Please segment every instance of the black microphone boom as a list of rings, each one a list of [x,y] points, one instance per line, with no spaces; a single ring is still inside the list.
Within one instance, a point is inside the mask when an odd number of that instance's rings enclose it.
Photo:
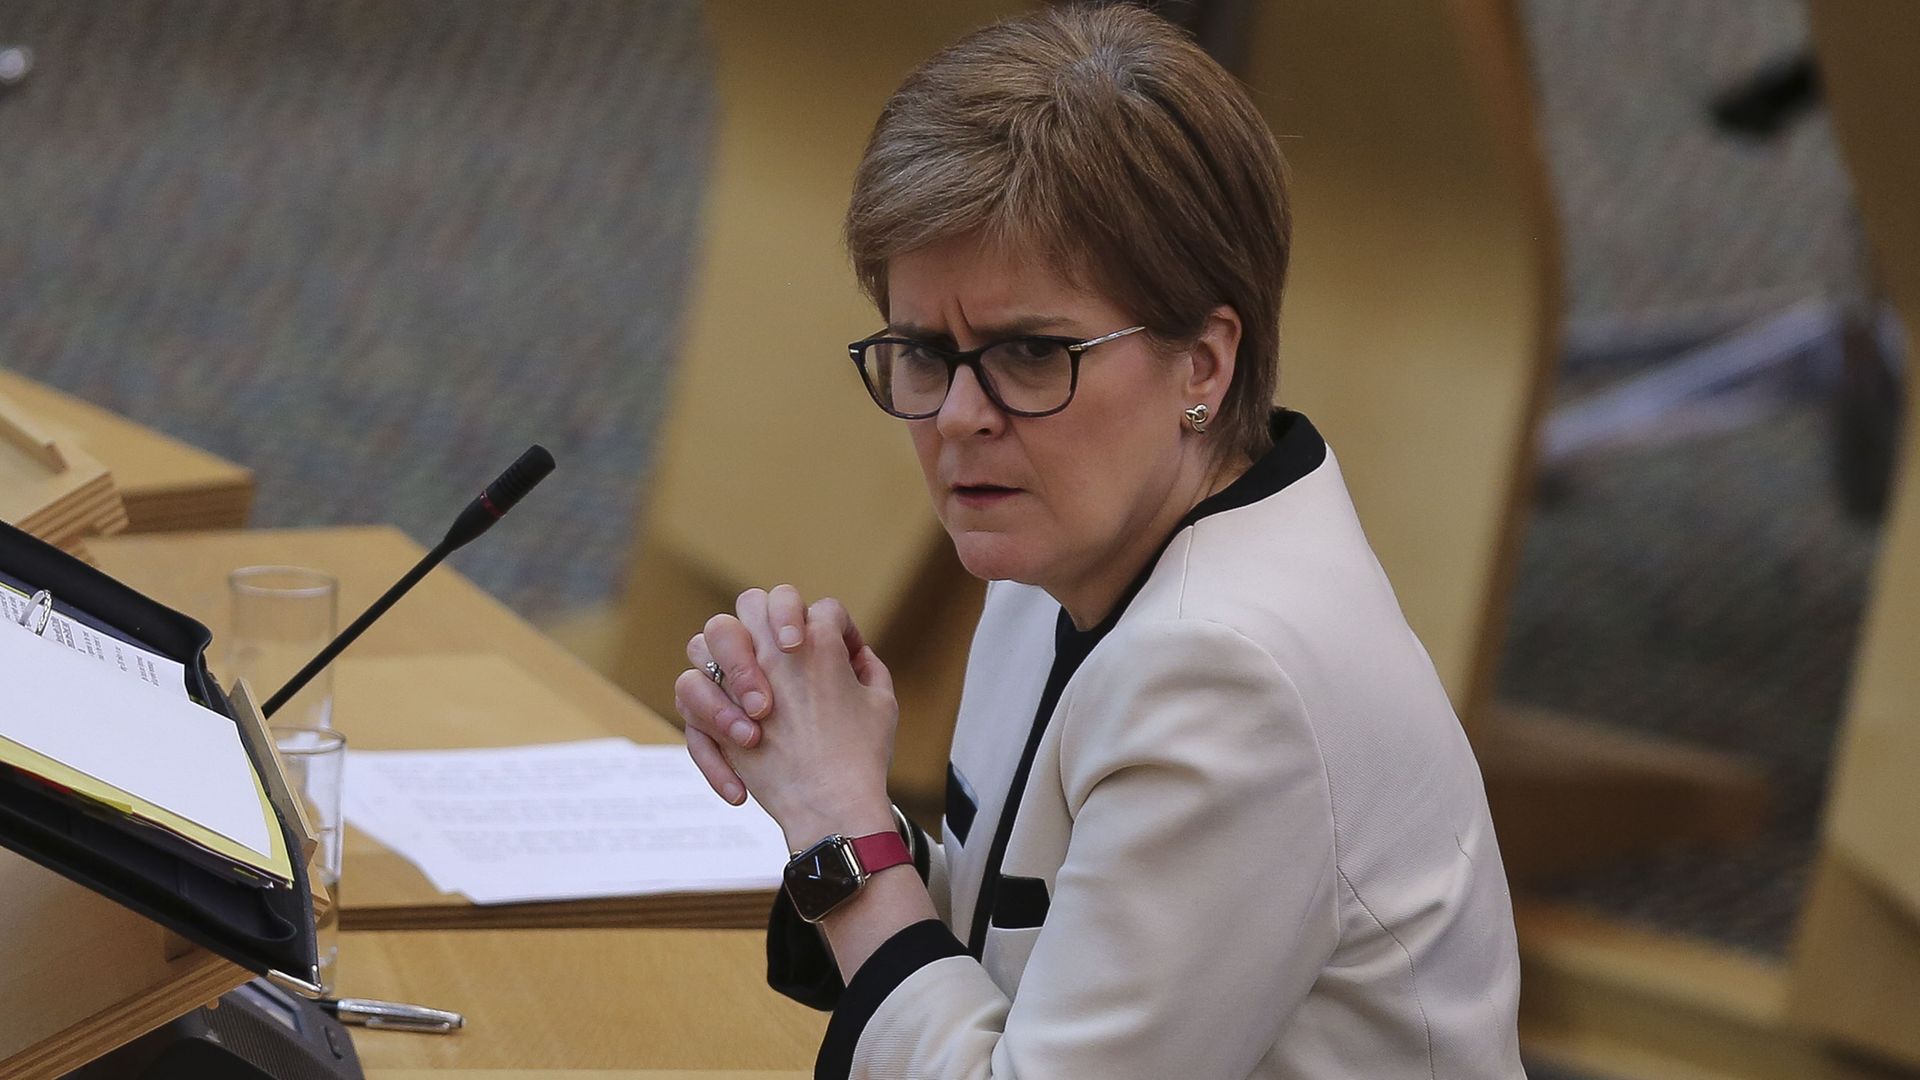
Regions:
[[[262,715],[271,717],[436,566],[461,547],[478,537],[516,505],[529,491],[555,469],[555,462],[549,451],[535,443],[461,512],[440,542],[384,594],[261,706]]]

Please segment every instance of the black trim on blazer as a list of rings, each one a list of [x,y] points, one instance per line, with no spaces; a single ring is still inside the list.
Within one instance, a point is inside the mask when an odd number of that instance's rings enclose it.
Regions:
[[[1230,485],[1199,503],[1186,515],[1161,547],[1161,552],[1181,530],[1208,516],[1253,504],[1279,492],[1317,469],[1327,457],[1327,444],[1304,414],[1277,408],[1269,422],[1274,446]],[[1158,553],[1143,572],[1142,585],[1158,560]]]
[[[1047,884],[1042,878],[1004,875],[1000,878],[995,906],[991,918],[991,926],[995,929],[1015,930],[1036,928],[1043,925],[1050,908],[1050,899]]]
[[[859,968],[832,1016],[815,1065],[815,1080],[844,1080],[850,1075],[860,1035],[877,1009],[902,982],[922,968],[938,960],[967,955],[966,950],[943,922],[933,918],[910,925],[889,938]]]
[[[769,915],[766,938],[767,980],[769,987],[782,995],[813,1009],[827,1012],[836,1007],[845,990],[838,968],[817,927],[802,920],[783,888],[777,892]]]
[[[970,787],[950,760],[947,769],[945,804],[945,814],[946,836],[964,846],[967,839],[977,812],[977,804],[970,792]]]
[[[1117,620],[1112,618],[1093,630],[1082,633],[1076,630],[1064,609],[1056,616],[1055,657],[1042,693],[1021,758],[1011,781],[989,849],[968,935],[968,953],[977,960],[983,958],[986,937],[997,896],[1001,868],[1017,810],[1017,802],[1025,790],[1039,744],[1065,686],[1086,656]],[[1138,586],[1137,582],[1129,591],[1128,601]]]
[[[1161,556],[1179,533],[1205,517],[1256,503],[1278,492],[1317,469],[1325,460],[1328,447],[1304,414],[1277,408],[1270,419],[1274,446],[1229,486],[1200,502],[1182,518],[1100,624],[1086,631],[1076,630],[1063,607],[1056,622],[1056,653],[1021,759],[1009,787],[985,863],[968,938],[968,951],[976,960],[983,957],[987,934],[996,907],[1005,851],[1040,742],[1064,687],[1089,653],[1112,630],[1155,569]]]

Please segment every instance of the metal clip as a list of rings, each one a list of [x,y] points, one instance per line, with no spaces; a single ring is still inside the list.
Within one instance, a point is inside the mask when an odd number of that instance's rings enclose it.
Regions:
[[[27,606],[18,620],[19,624],[37,636],[43,636],[53,614],[53,596],[49,591],[42,589],[34,593],[27,602]]]

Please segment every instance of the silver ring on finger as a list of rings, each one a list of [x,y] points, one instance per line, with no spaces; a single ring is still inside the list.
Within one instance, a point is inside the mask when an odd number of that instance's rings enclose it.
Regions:
[[[701,666],[707,676],[713,681],[716,686],[722,686],[724,682],[724,673],[718,664],[710,659],[703,662]]]

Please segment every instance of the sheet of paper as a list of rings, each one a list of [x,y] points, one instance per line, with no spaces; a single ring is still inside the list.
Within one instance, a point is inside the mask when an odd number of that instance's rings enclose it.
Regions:
[[[176,661],[99,632],[57,612],[49,620],[42,638],[59,644],[104,666],[184,697],[186,693],[184,666]],[[17,625],[28,608],[29,595],[0,582],[0,620]]]
[[[151,803],[240,844],[265,859],[273,855],[273,845],[254,770],[233,722],[168,691],[104,670],[96,659],[36,635],[16,624],[0,624],[0,736],[102,783]]]
[[[344,801],[347,821],[414,863],[436,887],[482,904],[579,899],[672,892],[757,890],[775,888],[788,855],[780,829],[757,805],[730,807],[713,794],[680,746],[642,746],[615,738],[519,747],[425,751],[349,751]]]

